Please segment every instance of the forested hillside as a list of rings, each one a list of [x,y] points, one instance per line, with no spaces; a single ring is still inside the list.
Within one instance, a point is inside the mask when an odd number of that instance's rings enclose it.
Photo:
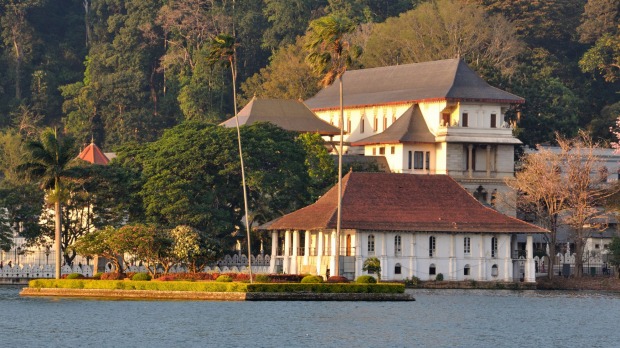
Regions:
[[[268,97],[307,98],[318,91],[318,81],[304,61],[303,37],[310,21],[329,13],[339,12],[354,20],[359,27],[350,40],[362,48],[362,53],[354,63],[354,69],[460,57],[492,84],[526,98],[526,105],[510,115],[518,126],[517,135],[528,144],[553,141],[554,130],[571,137],[580,128],[590,129],[597,139],[611,139],[610,128],[620,114],[620,0],[442,0],[428,1],[406,0],[16,0],[1,0],[0,5],[1,43],[0,50],[0,125],[6,134],[18,131],[24,138],[42,126],[57,126],[84,143],[93,139],[107,150],[132,142],[154,141],[166,130],[185,120],[221,121],[233,113],[230,70],[209,62],[211,40],[218,34],[229,34],[237,39],[236,61],[241,105],[254,95]]]

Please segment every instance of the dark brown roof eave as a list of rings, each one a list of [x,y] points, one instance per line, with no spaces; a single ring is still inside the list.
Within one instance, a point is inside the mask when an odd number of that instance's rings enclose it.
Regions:
[[[524,104],[525,100],[522,98],[518,100],[502,99],[488,99],[466,98],[429,98],[431,99],[408,100],[387,102],[383,103],[358,104],[348,105],[344,105],[344,108],[364,108],[380,106],[384,106],[399,105],[420,103],[425,102],[425,103],[446,101],[449,102],[478,102],[508,104]],[[310,109],[314,112],[321,111],[337,110],[341,107],[337,106],[332,107],[314,108]]]

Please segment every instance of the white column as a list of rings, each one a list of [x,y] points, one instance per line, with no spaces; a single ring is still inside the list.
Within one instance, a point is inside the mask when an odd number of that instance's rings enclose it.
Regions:
[[[473,175],[473,144],[468,144],[468,176],[471,178]]]
[[[479,246],[479,275],[478,280],[482,281],[486,280],[486,259],[485,250],[486,242],[485,244],[486,239],[484,235],[480,235]]]
[[[305,230],[304,241],[304,252],[303,265],[307,266],[309,263],[310,246],[311,238],[311,234],[309,230]]]
[[[297,274],[298,272],[298,264],[297,259],[299,247],[299,233],[298,229],[293,231],[292,245],[292,249],[291,266],[290,273],[293,274]]]
[[[408,277],[410,278],[417,274],[417,268],[416,270],[417,264],[416,259],[417,255],[416,246],[416,233],[412,233],[411,238],[411,242],[410,249],[411,251],[409,259],[409,268]]]
[[[491,146],[489,143],[486,147],[486,175],[488,179],[490,177],[491,169]]]
[[[322,275],[321,271],[322,258],[324,251],[324,240],[323,231],[319,229],[317,240],[318,245],[317,248],[316,264],[317,270],[317,275]]]
[[[527,235],[526,250],[525,273],[525,277],[524,282],[535,282],[535,266],[533,258],[533,236],[530,234]]]
[[[503,236],[504,243],[499,244],[504,245],[505,249],[505,253],[504,272],[503,280],[507,282],[512,280],[512,270],[511,241],[511,235],[506,235],[508,236]]]
[[[278,238],[279,232],[277,231],[272,231],[271,252],[271,256],[269,270],[270,273],[276,273],[276,271],[275,267],[277,254],[278,242]]]
[[[355,233],[355,272],[354,279],[350,279],[350,280],[354,280],[361,275],[362,275],[363,261],[363,255],[365,255],[367,251],[364,249],[362,249],[362,237],[358,229]],[[366,236],[368,235],[367,233]]]
[[[285,241],[283,257],[283,272],[286,274],[290,274],[290,255],[291,239],[291,235],[290,230],[286,230],[285,233]]]
[[[381,279],[388,279],[389,269],[388,259],[387,255],[388,233],[384,232],[383,234],[382,232],[381,249],[380,263],[381,265]]]
[[[330,271],[330,275],[335,274],[334,270],[335,266],[336,243],[336,232],[335,230],[331,232],[330,245],[330,267],[329,265]]]
[[[456,257],[456,237],[453,233],[450,237],[450,243],[449,262],[448,279],[451,280],[457,280],[457,276]]]

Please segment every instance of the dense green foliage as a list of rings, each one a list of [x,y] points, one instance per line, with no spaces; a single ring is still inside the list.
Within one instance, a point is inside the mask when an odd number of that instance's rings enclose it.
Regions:
[[[341,283],[308,283],[304,284],[296,283],[271,283],[267,284],[247,284],[247,292],[302,292],[325,293],[403,293],[405,289],[404,284],[386,283],[379,284]]]
[[[100,280],[63,280],[37,279],[29,282],[29,287],[34,288],[55,288],[78,289],[142,290],[177,291],[192,291],[215,292],[245,292],[249,284],[234,282],[225,283],[219,282],[187,282],[183,281],[171,282],[149,281]]]
[[[367,67],[461,57],[493,84],[525,97],[528,102],[513,118],[521,128],[519,135],[529,144],[554,140],[550,130],[561,130],[567,137],[576,134],[577,127],[589,128],[602,139],[611,139],[605,132],[611,124],[603,120],[602,110],[619,102],[620,50],[618,30],[620,6],[616,0],[554,0],[533,2],[526,0],[437,0],[433,1],[413,0],[383,1],[359,0],[269,0],[242,2],[194,0],[166,1],[113,0],[61,1],[26,0],[1,2],[0,81],[0,128],[13,126],[28,132],[40,125],[61,125],[82,143],[92,139],[108,148],[130,142],[155,140],[165,130],[185,120],[206,120],[217,123],[233,113],[230,67],[210,66],[213,38],[226,32],[239,43],[235,53],[236,76],[245,93],[238,100],[248,100],[252,95],[294,98],[307,98],[316,92],[318,78],[303,61],[307,53],[300,49],[299,38],[306,35],[310,22],[328,14],[346,19],[357,27],[349,40],[363,49],[364,54],[353,66]]]
[[[320,276],[313,275],[309,275],[302,278],[301,283],[323,283],[323,278]]]
[[[403,284],[388,283],[380,284],[338,284],[316,283],[312,284],[288,283],[254,284],[235,282],[187,282],[183,281],[171,282],[149,281],[97,280],[61,280],[37,279],[29,282],[29,288],[55,288],[78,289],[146,290],[173,291],[231,292],[302,292],[325,293],[404,293],[405,288]]]
[[[373,276],[367,275],[362,275],[357,278],[355,282],[359,284],[373,284],[377,283],[377,281]]]
[[[132,281],[150,281],[152,276],[147,273],[136,273],[131,277]]]

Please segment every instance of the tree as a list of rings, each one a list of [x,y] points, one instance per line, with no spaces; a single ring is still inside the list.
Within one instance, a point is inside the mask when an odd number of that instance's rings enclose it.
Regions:
[[[36,180],[40,181],[40,187],[46,191],[46,200],[54,205],[55,229],[55,248],[56,256],[55,275],[56,279],[60,279],[61,265],[61,232],[62,212],[61,208],[62,204],[67,198],[67,192],[65,188],[66,182],[75,178],[75,171],[70,167],[74,158],[74,140],[70,137],[60,137],[56,130],[48,129],[42,133],[39,141],[31,141],[26,144],[28,155],[24,164],[20,165],[20,170]]]
[[[525,155],[521,160],[521,169],[515,174],[515,178],[507,181],[508,186],[515,190],[518,194],[518,203],[517,210],[526,216],[532,216],[535,222],[549,231],[545,236],[549,251],[548,277],[552,279],[555,260],[558,228],[560,221],[560,214],[565,211],[566,207],[567,194],[564,188],[564,181],[561,170],[562,164],[560,156],[550,150],[539,146],[536,153]]]
[[[211,40],[209,55],[210,64],[214,65],[218,62],[227,62],[231,70],[233,95],[234,112],[237,134],[237,139],[240,165],[242,182],[245,219],[245,224],[247,235],[247,242],[248,248],[247,252],[249,266],[250,282],[252,282],[251,255],[251,242],[249,218],[248,199],[242,145],[242,143],[237,109],[236,80],[237,75],[236,68],[236,51],[237,43],[234,37],[224,34],[220,34]]]
[[[592,233],[605,227],[603,220],[606,214],[603,208],[607,199],[619,190],[619,186],[606,184],[607,176],[602,163],[595,152],[599,147],[588,134],[582,131],[577,138],[567,139],[558,135],[559,152],[541,149],[538,153],[528,155],[524,158],[522,170],[517,173],[515,178],[507,184],[519,191],[528,211],[536,216],[536,222],[549,229],[548,242],[550,253],[550,278],[553,270],[553,258],[555,254],[556,235],[558,224],[565,223],[571,231],[570,238],[575,244],[575,277],[581,277],[583,273],[584,244]]]
[[[443,59],[462,58],[477,70],[484,71],[489,69],[508,75],[514,74],[518,63],[517,59],[523,50],[525,45],[516,37],[515,31],[511,24],[500,15],[490,15],[479,6],[456,0],[440,0],[424,3],[416,8],[397,17],[390,18],[384,23],[375,25],[360,60],[367,67],[374,67],[412,63]]]
[[[98,256],[103,257],[111,261],[114,265],[118,273],[122,271],[121,263],[119,262],[118,253],[113,247],[111,243],[113,238],[117,231],[113,226],[106,226],[105,228],[93,231],[92,232],[82,236],[72,245],[72,249],[78,254],[89,257],[96,257]]]
[[[381,280],[380,279],[381,273],[381,267],[380,260],[376,257],[369,257],[364,261],[363,266],[363,271],[367,271],[369,273],[375,274],[377,277],[377,281]]]
[[[616,268],[615,272],[617,277],[620,279],[620,237],[616,236],[612,237],[612,241],[609,245],[609,249],[608,260],[610,264],[615,266]]]
[[[172,248],[172,254],[176,257],[176,261],[180,263],[184,263],[189,265],[189,270],[194,273],[203,268],[209,262],[215,261],[218,256],[221,255],[221,249],[216,241],[205,236],[199,231],[189,226],[181,225],[169,231],[173,241]]]
[[[305,150],[305,163],[308,170],[308,174],[310,182],[308,189],[310,197],[310,202],[314,202],[328,190],[336,182],[336,168],[332,157],[327,150],[323,138],[317,133],[304,133],[297,136],[297,142],[301,144]]]
[[[254,96],[269,98],[294,99],[306,99],[317,93],[320,89],[318,84],[319,78],[313,73],[311,68],[305,61],[305,57],[303,47],[303,40],[299,39],[293,44],[283,46],[277,49],[273,54],[268,65],[255,74],[244,81],[241,85],[242,96],[241,100],[247,102]]]
[[[307,61],[316,73],[323,76],[321,82],[324,87],[330,86],[337,78],[340,88],[340,114],[339,123],[340,133],[338,153],[338,193],[336,243],[336,255],[334,276],[339,276],[340,240],[342,192],[342,163],[344,130],[343,87],[342,76],[355,58],[359,55],[360,51],[358,47],[352,47],[345,36],[355,31],[355,24],[346,18],[335,15],[330,15],[318,19],[311,22],[306,37],[305,47],[308,52]]]

